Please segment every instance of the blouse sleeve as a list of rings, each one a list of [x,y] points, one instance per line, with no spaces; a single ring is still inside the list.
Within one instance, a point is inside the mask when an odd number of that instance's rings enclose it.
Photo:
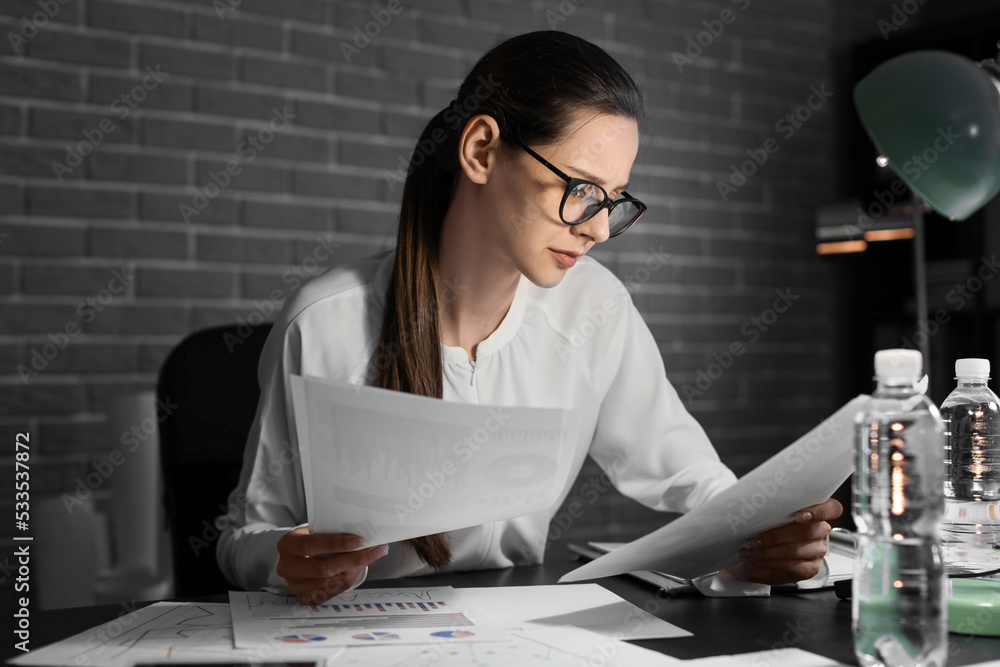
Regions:
[[[606,387],[589,453],[622,493],[654,509],[665,511],[687,512],[737,481],[735,475],[721,461],[703,429],[684,407],[676,391],[667,379],[662,359],[652,334],[628,295],[622,295],[623,313],[613,339],[608,341],[611,353],[604,355],[595,376],[595,384]]]
[[[279,319],[265,344],[258,371],[261,395],[245,451],[243,466],[238,485],[229,496],[227,515],[218,519],[228,525],[221,531],[216,556],[219,567],[230,582],[247,590],[258,590],[268,587],[286,590],[285,580],[275,572],[278,540],[291,529],[307,521],[299,453],[294,431],[289,384],[290,374],[299,372],[301,364],[301,338],[296,321],[285,327]]]

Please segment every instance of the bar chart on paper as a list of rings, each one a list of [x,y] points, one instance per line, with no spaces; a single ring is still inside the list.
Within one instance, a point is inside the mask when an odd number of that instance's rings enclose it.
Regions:
[[[319,605],[300,605],[295,598],[255,592],[230,592],[230,598],[236,647],[251,648],[274,641],[291,641],[308,636],[309,641],[302,644],[320,648],[326,646],[358,646],[389,643],[402,644],[425,644],[445,641],[466,643],[504,640],[511,635],[501,629],[479,625],[451,600],[458,596],[452,587],[351,591]]]

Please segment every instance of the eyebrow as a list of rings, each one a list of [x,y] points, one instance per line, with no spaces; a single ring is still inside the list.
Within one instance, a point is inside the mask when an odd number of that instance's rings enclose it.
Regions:
[[[569,168],[579,173],[584,178],[603,185],[606,182],[593,174],[583,169],[571,165]],[[611,190],[620,192],[630,186],[627,180],[625,184],[617,188]]]

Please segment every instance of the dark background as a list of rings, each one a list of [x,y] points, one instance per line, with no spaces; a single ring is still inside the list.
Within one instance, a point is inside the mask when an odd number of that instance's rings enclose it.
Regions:
[[[638,226],[592,253],[625,280],[636,273],[653,245],[673,256],[632,294],[659,343],[669,377],[729,465],[741,475],[816,424],[851,396],[871,389],[871,356],[875,349],[898,346],[914,332],[910,241],[875,244],[863,256],[818,257],[813,234],[817,209],[855,199],[866,203],[882,179],[850,102],[853,83],[886,57],[917,48],[947,48],[978,59],[993,56],[999,31],[994,2],[913,1],[898,29],[887,30],[900,3],[863,0],[752,0],[746,3],[651,0],[508,2],[497,0],[424,0],[408,2],[350,63],[341,50],[385,3],[318,0],[180,1],[67,0],[18,53],[7,36],[0,41],[0,424],[5,442],[0,469],[4,489],[12,489],[14,432],[32,433],[32,500],[67,493],[117,442],[108,425],[108,401],[115,395],[152,389],[166,353],[187,333],[248,317],[292,269],[313,252],[318,235],[340,244],[326,267],[373,253],[393,242],[400,193],[386,179],[410,153],[420,128],[453,96],[462,76],[490,45],[507,36],[552,27],[593,39],[632,70],[647,89],[650,114],[629,190],[650,208]],[[928,219],[928,256],[935,270],[931,304],[997,249],[995,208],[961,224]],[[939,403],[951,388],[949,364],[958,356],[991,356],[994,346],[997,304],[988,288],[932,340],[933,398]],[[660,525],[665,518],[612,491],[603,494],[554,538],[579,540],[634,537]],[[296,119],[188,224],[178,211],[234,153],[242,138],[257,133],[281,106]],[[136,277],[39,375],[23,381],[17,368],[77,316],[77,304],[106,287],[116,268]],[[108,116],[117,128],[60,183],[51,164]],[[716,184],[772,136],[781,148],[726,202]],[[157,66],[171,75],[122,121],[110,105]],[[737,17],[681,72],[673,59],[728,7]],[[823,85],[834,94],[788,139],[774,125]],[[802,297],[752,342],[744,326],[772,306],[779,289]],[[15,33],[41,6],[28,0],[0,2],[1,33]],[[688,392],[735,341],[747,350],[695,397]],[[116,500],[113,488],[100,488],[88,502],[106,513]],[[13,490],[0,499],[7,516],[13,511]],[[577,486],[600,474],[588,463]],[[14,521],[3,521],[0,534],[11,537]]]

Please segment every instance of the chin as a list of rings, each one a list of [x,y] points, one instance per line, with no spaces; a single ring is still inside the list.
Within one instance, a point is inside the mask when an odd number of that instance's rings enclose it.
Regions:
[[[528,270],[522,272],[532,283],[539,287],[548,289],[559,285],[566,275],[567,269],[553,268],[547,268],[543,270]]]

